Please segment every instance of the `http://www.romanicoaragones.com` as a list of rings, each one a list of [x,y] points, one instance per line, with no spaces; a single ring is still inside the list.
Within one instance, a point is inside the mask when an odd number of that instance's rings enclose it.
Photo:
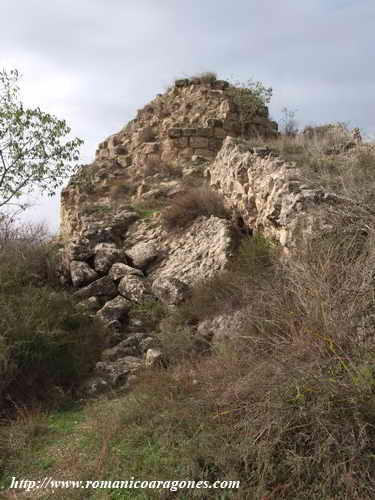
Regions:
[[[219,490],[232,489],[240,489],[240,481],[220,480],[214,482],[204,481],[180,480],[138,480],[133,477],[127,480],[87,480],[83,481],[79,480],[56,480],[50,477],[45,477],[39,480],[12,477],[9,489],[21,489],[27,491],[46,489],[134,489],[166,489],[170,491],[175,491],[187,489],[215,489]]]

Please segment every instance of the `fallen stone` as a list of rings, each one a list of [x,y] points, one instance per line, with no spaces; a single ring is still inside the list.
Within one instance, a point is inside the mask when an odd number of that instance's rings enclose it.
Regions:
[[[97,316],[105,323],[107,324],[113,321],[119,321],[124,318],[127,314],[131,306],[131,304],[128,300],[121,296],[118,296],[113,299],[105,303],[105,305],[97,312]]]
[[[114,281],[116,281],[126,276],[130,276],[133,275],[138,276],[144,279],[144,275],[142,271],[138,269],[129,266],[123,263],[114,263],[111,268],[108,274]]]
[[[70,262],[70,267],[71,279],[74,287],[79,287],[90,283],[98,278],[97,272],[93,269],[85,262],[74,260]]]
[[[114,387],[125,384],[129,375],[133,373],[143,366],[142,360],[139,358],[131,356],[127,356],[112,362],[103,361],[96,363],[96,372],[107,381]]]
[[[95,254],[94,266],[95,270],[101,273],[107,273],[111,267],[115,262],[120,260],[121,253],[119,249],[112,243],[100,243],[95,246],[94,252]]]
[[[74,296],[80,299],[86,299],[94,296],[114,298],[117,294],[117,290],[112,278],[105,276],[97,280],[96,280],[90,284],[74,293]]]
[[[153,242],[149,242],[147,243],[141,242],[135,245],[129,249],[125,251],[126,256],[130,259],[134,266],[138,268],[143,270],[158,257],[159,251]]]
[[[148,289],[145,283],[145,280],[135,275],[129,275],[122,278],[119,283],[118,287],[118,291],[122,296],[131,301],[140,302],[145,299],[149,296]]]
[[[153,348],[151,348],[147,350],[145,357],[145,365],[148,367],[161,366],[163,363],[163,355],[161,350]]]
[[[174,305],[178,304],[182,302],[189,296],[190,292],[190,287],[183,282],[175,278],[157,278],[152,285],[152,291],[155,296],[163,303],[169,305]]]

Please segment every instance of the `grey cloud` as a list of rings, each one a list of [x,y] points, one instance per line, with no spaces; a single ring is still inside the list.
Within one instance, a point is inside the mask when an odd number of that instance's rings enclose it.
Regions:
[[[375,132],[374,86],[375,70],[372,59],[374,41],[375,7],[373,0],[352,1],[348,0],[317,0],[313,2],[262,0],[238,0],[234,2],[191,0],[184,2],[173,0],[58,0],[51,2],[40,0],[2,0],[0,4],[0,18],[4,20],[0,34],[3,60],[25,65],[25,81],[34,82],[36,90],[44,75],[61,75],[63,86],[70,77],[75,84],[68,88],[59,88],[58,80],[42,93],[35,93],[41,107],[45,108],[44,104],[65,112],[74,132],[87,140],[82,154],[84,160],[92,158],[98,141],[119,129],[135,115],[137,109],[164,89],[173,78],[207,70],[216,70],[220,76],[244,80],[252,77],[274,87],[274,96],[270,108],[273,116],[278,120],[283,106],[298,110],[297,117],[301,124],[338,120]]]

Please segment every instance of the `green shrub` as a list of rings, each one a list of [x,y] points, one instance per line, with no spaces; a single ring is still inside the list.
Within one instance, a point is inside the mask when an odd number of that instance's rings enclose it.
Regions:
[[[241,126],[241,132],[243,136],[247,135],[247,124],[252,121],[252,118],[256,115],[268,116],[268,110],[266,106],[271,101],[272,91],[272,87],[267,88],[263,83],[258,81],[249,80],[246,82],[233,82],[225,91],[226,94],[232,98],[234,103],[238,105],[239,118],[239,122]]]
[[[77,310],[74,300],[59,285],[56,272],[57,259],[56,248],[44,239],[40,229],[18,228],[11,224],[8,232],[0,232],[1,249],[0,255],[0,409],[5,407],[6,401],[19,405],[23,402],[38,401],[51,402],[56,394],[60,392],[69,392],[80,383],[93,367],[102,346],[103,333],[101,328],[92,318]]]
[[[72,299],[66,293],[55,291],[48,287],[18,286],[12,291],[0,292],[0,330],[2,334],[1,355],[1,384],[0,399],[5,396],[18,404],[35,400],[50,403],[51,393],[57,387],[69,392],[76,387],[89,374],[98,358],[104,339],[102,328],[87,315],[78,311]]]

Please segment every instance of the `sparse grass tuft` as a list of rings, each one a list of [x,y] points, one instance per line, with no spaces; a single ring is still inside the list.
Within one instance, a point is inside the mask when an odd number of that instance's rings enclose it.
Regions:
[[[192,82],[197,84],[202,83],[202,84],[209,83],[214,83],[217,79],[217,75],[215,72],[207,71],[208,72],[203,72],[196,75],[191,76],[190,79]]]
[[[192,189],[175,196],[168,207],[162,211],[162,221],[165,228],[170,231],[178,230],[186,227],[192,223],[198,216],[215,216],[223,218],[229,218],[229,213],[224,206],[222,198],[208,187],[199,187],[201,188]]]

